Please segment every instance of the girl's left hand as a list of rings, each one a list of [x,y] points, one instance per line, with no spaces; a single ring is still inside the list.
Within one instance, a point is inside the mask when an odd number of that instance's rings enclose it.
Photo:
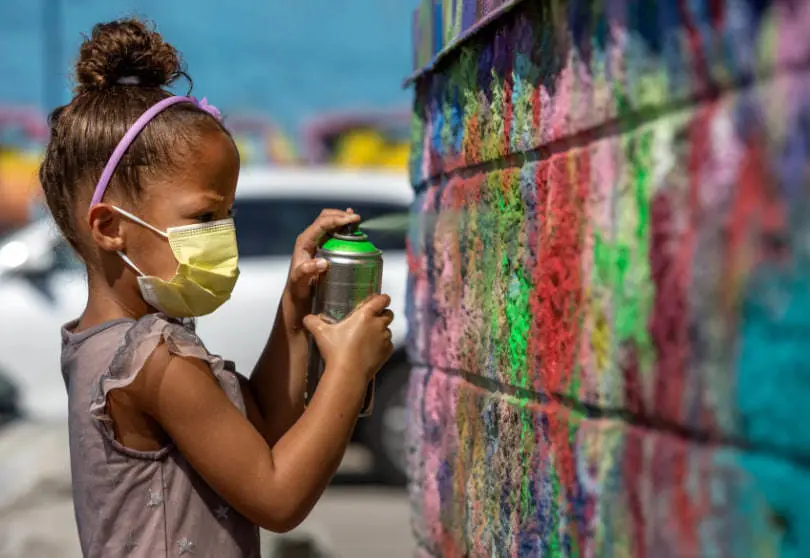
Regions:
[[[345,211],[334,209],[324,209],[316,220],[302,233],[298,237],[295,244],[291,265],[291,269],[288,281],[287,290],[300,316],[296,316],[296,321],[303,320],[303,317],[310,313],[311,297],[311,290],[314,282],[328,267],[326,260],[314,258],[316,251],[327,234],[349,224],[360,220],[360,216],[350,208]]]

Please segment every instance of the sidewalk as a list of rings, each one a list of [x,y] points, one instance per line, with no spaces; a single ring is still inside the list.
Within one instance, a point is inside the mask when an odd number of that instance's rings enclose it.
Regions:
[[[0,429],[0,558],[81,558],[72,506],[66,425],[19,422]],[[305,523],[283,539],[266,532],[262,532],[262,549],[264,558],[331,558],[336,557],[359,558],[409,558],[415,553],[410,531],[407,499],[404,491],[370,488],[340,487],[329,489]],[[321,550],[319,556],[304,552],[293,543],[304,540]],[[288,549],[287,554],[273,553],[281,540]]]

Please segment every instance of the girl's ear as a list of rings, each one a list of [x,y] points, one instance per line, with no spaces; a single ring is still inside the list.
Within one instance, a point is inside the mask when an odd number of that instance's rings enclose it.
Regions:
[[[96,246],[105,251],[112,252],[120,251],[124,249],[125,244],[121,228],[121,215],[108,204],[104,203],[99,203],[91,208],[88,214],[88,224],[91,238]]]

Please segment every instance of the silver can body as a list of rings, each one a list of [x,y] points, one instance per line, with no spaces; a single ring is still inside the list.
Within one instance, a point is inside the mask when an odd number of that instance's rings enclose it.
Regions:
[[[320,278],[316,285],[313,300],[312,313],[322,315],[325,319],[335,322],[342,320],[360,304],[370,296],[381,292],[383,262],[381,252],[367,254],[332,251],[320,248],[315,256],[329,261],[329,268]],[[324,372],[324,363],[314,339],[310,338],[309,357],[305,401],[308,406]],[[366,417],[372,415],[374,403],[374,379],[369,385],[359,416]]]

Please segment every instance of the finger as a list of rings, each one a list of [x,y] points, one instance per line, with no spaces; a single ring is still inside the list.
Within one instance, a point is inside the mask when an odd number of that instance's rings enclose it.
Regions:
[[[327,216],[339,216],[344,215],[348,212],[342,210],[336,209],[328,208],[321,211],[316,219]]]
[[[381,321],[383,325],[387,328],[391,324],[394,319],[394,312],[389,309],[385,309],[380,315]]]
[[[321,316],[311,314],[304,317],[302,322],[306,330],[310,332],[316,340],[319,338],[323,331],[329,324],[328,322],[324,320]]]
[[[313,254],[320,242],[328,233],[338,229],[343,226],[360,220],[360,216],[354,213],[340,212],[335,213],[329,212],[323,212],[298,238],[299,247]]]
[[[386,328],[384,334],[385,339],[389,342],[393,341],[392,340],[392,332],[390,329]]]
[[[362,305],[362,309],[370,316],[376,316],[380,314],[390,305],[391,301],[390,296],[383,294],[375,294],[368,298]]]
[[[328,269],[328,261],[321,258],[317,258],[304,262],[293,269],[290,275],[291,280],[295,283],[303,281],[310,282],[308,281],[324,272]]]
[[[349,215],[354,215],[353,210],[349,210],[345,211],[337,209],[332,208],[328,208],[322,210],[313,222],[314,223],[320,219],[328,217],[337,217]]]

